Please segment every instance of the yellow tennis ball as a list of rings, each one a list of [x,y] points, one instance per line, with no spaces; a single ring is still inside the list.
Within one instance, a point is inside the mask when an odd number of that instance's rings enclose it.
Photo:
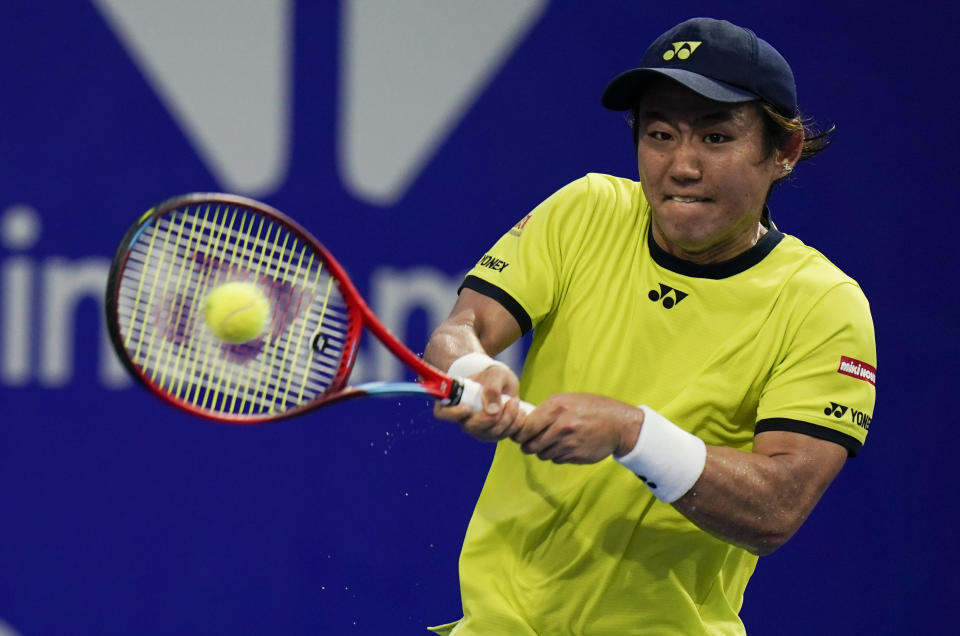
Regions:
[[[224,341],[235,344],[241,344],[257,338],[263,331],[266,326],[270,312],[269,302],[257,285],[248,282],[234,281],[217,286],[205,297],[203,306],[204,318],[213,335]]]

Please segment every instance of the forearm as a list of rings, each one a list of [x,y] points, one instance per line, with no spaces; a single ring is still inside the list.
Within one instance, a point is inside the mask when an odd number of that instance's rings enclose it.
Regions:
[[[469,289],[463,289],[449,317],[438,326],[429,339],[424,354],[425,360],[439,369],[446,370],[454,360],[468,353],[477,352],[495,356],[521,336],[520,329],[514,318],[497,302]]]
[[[768,554],[788,540],[802,524],[845,461],[848,451],[838,444],[798,433],[768,431],[755,435],[753,453],[727,447],[709,446],[646,406],[637,407],[611,398],[588,394],[554,394],[527,415],[522,428],[511,436],[527,454],[535,454],[542,460],[563,463],[593,463],[613,455],[619,463],[636,474],[662,501],[669,503],[701,529],[757,554]]]
[[[475,411],[468,404],[446,407],[438,402],[434,412],[438,418],[459,422],[464,431],[483,441],[496,441],[510,436],[521,421],[517,399],[503,401],[503,395],[516,396],[518,389],[518,379],[512,370],[487,358],[500,352],[521,335],[519,327],[512,315],[497,302],[469,289],[463,289],[449,317],[440,324],[430,337],[423,358],[439,369],[474,379],[482,385],[482,411]],[[466,358],[457,365],[457,371],[452,371],[451,364],[469,353],[485,354],[476,359]]]
[[[783,431],[767,431],[755,435],[752,453],[728,447],[709,446],[647,406],[632,409],[644,414],[640,425],[628,425],[629,433],[613,452],[617,461],[639,476],[661,501],[669,503],[701,529],[757,554],[769,554],[788,540],[802,524],[844,463],[847,455],[846,449],[838,444],[802,434]],[[620,417],[618,426],[630,423]]]
[[[452,316],[438,326],[429,339],[424,352],[424,360],[441,370],[446,370],[458,358],[468,353],[475,352],[488,353],[481,342],[476,330],[474,318],[471,311],[467,316],[462,314]]]
[[[799,526],[797,517],[802,514],[801,521],[809,511],[799,512],[790,494],[799,495],[778,475],[781,471],[776,459],[722,447],[708,446],[704,471],[691,490],[673,504],[675,508],[700,528],[722,539],[745,548],[756,554],[770,553],[785,542]]]
[[[759,555],[769,554],[785,543],[801,526],[843,463],[844,449],[823,448],[829,457],[824,471],[824,462],[805,455],[785,453],[772,455],[746,452],[726,447],[708,446],[704,471],[689,492],[673,503],[674,507],[701,529]]]

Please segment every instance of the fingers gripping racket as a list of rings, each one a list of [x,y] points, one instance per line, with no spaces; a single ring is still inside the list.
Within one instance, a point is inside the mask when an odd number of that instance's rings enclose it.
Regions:
[[[237,423],[257,423],[296,415],[342,400],[367,395],[427,395],[450,405],[467,404],[479,412],[482,402],[480,385],[472,380],[452,378],[423,361],[389,332],[366,304],[343,269],[318,240],[286,215],[263,203],[235,195],[199,193],[173,198],[146,212],[127,233],[112,262],[106,292],[107,321],[111,342],[128,370],[151,391],[173,405],[205,417]],[[254,293],[267,310],[249,339],[226,338],[211,327],[208,302],[212,293],[236,282]],[[421,382],[373,382],[349,386],[348,382],[364,327],[374,334],[394,355],[421,378]]]

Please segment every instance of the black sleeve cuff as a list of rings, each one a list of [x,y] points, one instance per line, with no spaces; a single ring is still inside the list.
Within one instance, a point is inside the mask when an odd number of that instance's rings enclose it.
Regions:
[[[847,449],[849,456],[856,457],[862,445],[858,440],[844,433],[825,427],[801,421],[783,418],[771,418],[758,421],[755,427],[755,435],[767,431],[783,431],[799,433],[839,444]]]
[[[458,290],[458,295],[465,287],[491,298],[499,303],[512,315],[518,324],[524,335],[532,329],[532,322],[529,316],[522,306],[511,296],[498,287],[484,280],[474,276],[467,276]]]

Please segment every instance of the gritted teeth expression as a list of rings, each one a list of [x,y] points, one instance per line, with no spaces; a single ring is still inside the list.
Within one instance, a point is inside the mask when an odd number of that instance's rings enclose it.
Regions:
[[[665,249],[678,248],[681,252],[724,251],[727,247],[736,250],[743,240],[756,237],[756,223],[760,216],[769,189],[777,175],[775,158],[764,154],[762,114],[756,103],[727,104],[709,100],[671,81],[664,80],[648,88],[639,105],[637,158],[640,177],[645,194],[653,209],[655,236]]]

